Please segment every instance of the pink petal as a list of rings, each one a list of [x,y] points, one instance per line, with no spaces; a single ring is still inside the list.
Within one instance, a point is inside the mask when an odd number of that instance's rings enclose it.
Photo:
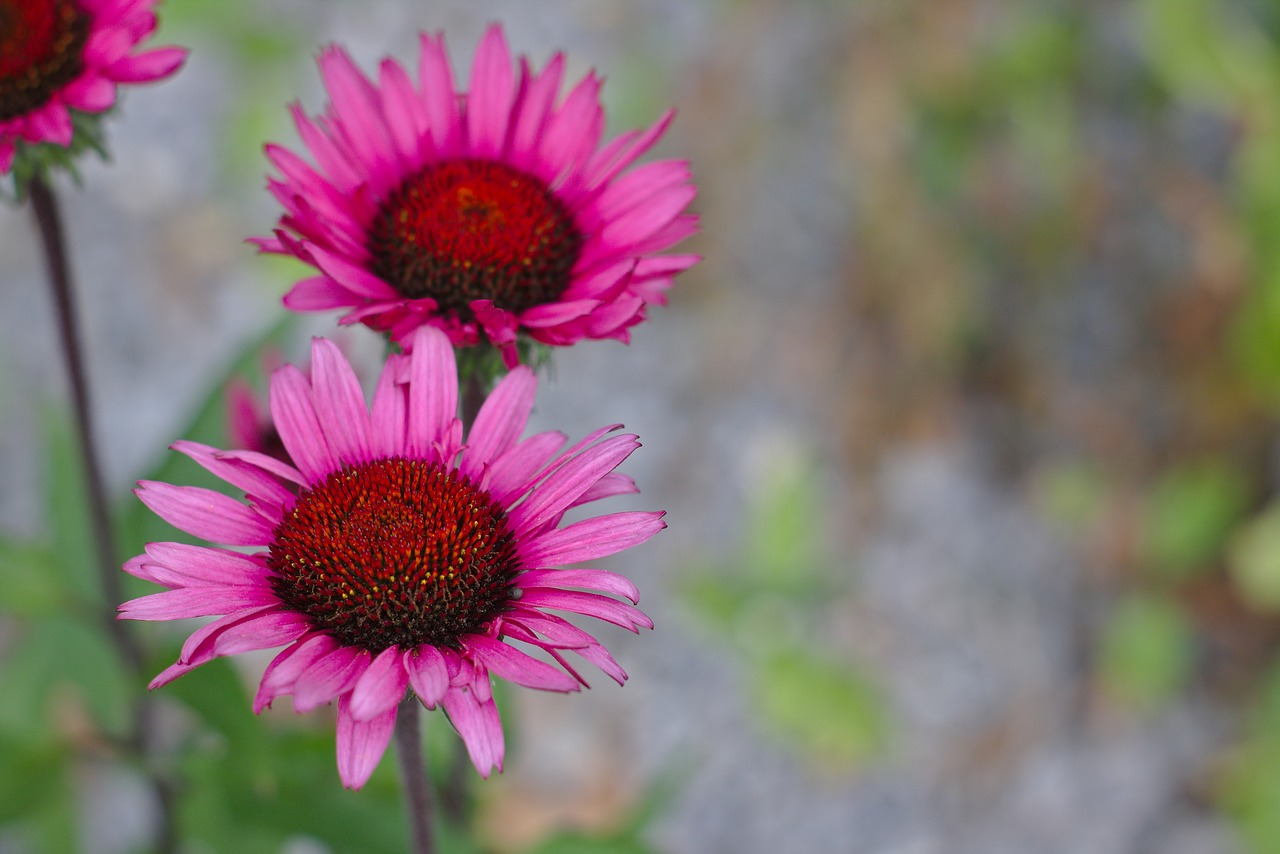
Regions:
[[[254,714],[259,713],[278,696],[292,691],[298,677],[322,657],[326,656],[339,646],[330,635],[319,633],[302,638],[281,652],[265,669],[253,705]]]
[[[511,627],[513,623],[544,635],[550,643],[559,648],[572,648],[585,647],[597,643],[596,639],[586,631],[558,616],[531,609],[520,607],[518,601],[516,608],[505,615],[503,621],[504,627]]]
[[[604,475],[615,468],[640,445],[635,436],[627,434],[607,439],[586,450],[554,471],[520,504],[511,511],[510,518],[514,533],[519,537],[537,529],[561,513],[584,492]]]
[[[416,649],[406,652],[403,659],[404,668],[408,674],[410,684],[424,705],[429,709],[433,709],[440,703],[449,687],[449,675],[444,658],[439,650],[432,646],[424,644]]]
[[[231,545],[264,545],[272,541],[273,527],[250,507],[212,490],[197,487],[179,486],[153,481],[142,481],[134,492],[144,504],[163,519],[181,530],[206,540]]]
[[[69,106],[85,112],[96,113],[106,110],[114,104],[116,95],[116,87],[113,82],[97,74],[84,74],[62,90],[62,97]]]
[[[550,608],[568,611],[597,618],[634,632],[639,628],[653,628],[652,621],[636,607],[599,594],[574,591],[564,591],[545,588],[533,588],[525,591],[520,600],[522,606],[530,608]]]
[[[336,345],[326,339],[313,339],[311,368],[313,395],[316,413],[330,447],[342,463],[352,465],[367,462],[371,454],[369,413],[358,381],[353,370]]]
[[[467,440],[467,450],[461,465],[462,473],[472,477],[478,477],[484,465],[500,456],[514,446],[526,427],[534,402],[537,385],[536,377],[528,367],[518,366],[503,378],[485,400],[478,413]]]
[[[482,635],[471,635],[464,639],[465,646],[493,673],[512,682],[531,688],[564,692],[576,691],[579,687],[576,681],[563,672],[542,661],[533,658],[509,645]]]
[[[328,446],[313,404],[311,388],[302,373],[293,365],[285,365],[274,372],[270,383],[269,400],[273,420],[285,449],[309,483],[315,483],[341,467]]]
[[[637,494],[639,490],[633,479],[626,475],[615,471],[605,475],[577,499],[570,507],[578,506],[613,496],[627,494]]]
[[[383,122],[375,107],[376,95],[371,84],[357,68],[347,53],[339,47],[332,47],[321,52],[318,63],[325,86],[331,97],[335,114],[341,117],[341,124],[335,122],[335,126],[350,143],[359,161],[368,168],[389,167],[391,158],[388,142],[382,132]]]
[[[49,141],[65,147],[71,143],[73,136],[73,127],[69,113],[64,105],[58,101],[51,101],[44,106],[28,116],[28,126],[36,132],[37,138]]]
[[[293,688],[293,704],[296,712],[303,713],[330,702],[336,697],[347,692],[367,669],[372,656],[366,651],[352,647],[340,646],[328,655],[318,660],[297,678]]]
[[[393,733],[397,714],[395,705],[378,717],[364,721],[356,720],[350,710],[351,700],[348,694],[339,699],[337,717],[336,741],[337,763],[340,778],[346,788],[354,790],[361,788],[368,780],[385,752]]]
[[[604,246],[614,248],[628,246],[638,242],[658,232],[684,210],[696,196],[698,190],[692,185],[685,185],[668,191],[649,203],[635,207],[607,222],[599,232],[599,241]]]
[[[666,527],[662,519],[664,512],[628,511],[594,517],[537,536],[530,542],[523,543],[520,551],[522,563],[529,568],[547,568],[590,560],[614,554],[644,542]]]
[[[554,588],[581,588],[621,596],[634,603],[638,602],[639,594],[634,584],[624,576],[617,573],[592,569],[567,569],[565,570],[531,570],[518,575],[517,582],[520,587],[526,589],[543,587]]]
[[[408,444],[410,450],[423,454],[442,439],[457,416],[457,370],[453,348],[445,334],[433,327],[419,327],[410,340],[409,388],[408,403]]]
[[[392,356],[385,364],[374,392],[371,414],[371,444],[373,453],[381,458],[403,454],[406,448],[405,439],[407,427],[406,420],[405,392],[396,379],[402,357]]]
[[[352,263],[344,257],[316,244],[308,244],[308,248],[313,257],[317,267],[353,294],[363,299],[374,300],[395,300],[400,298],[400,294],[390,285],[372,273]]]
[[[423,33],[420,37],[420,52],[419,74],[423,101],[431,134],[436,146],[442,148],[449,144],[457,132],[458,118],[458,100],[444,43],[444,36],[440,33],[435,39]]]
[[[555,53],[543,72],[535,77],[522,97],[513,108],[513,126],[511,136],[511,152],[514,157],[523,159],[530,153],[536,156],[528,159],[536,163],[537,148],[540,137],[547,123],[555,97],[559,90],[565,62],[563,53]],[[554,164],[554,171],[542,177],[546,180],[552,179],[561,164]]]
[[[529,489],[531,480],[547,461],[564,443],[567,438],[564,434],[553,431],[547,431],[528,438],[509,450],[492,463],[487,472],[489,490],[493,499],[503,505],[509,505]]]
[[[229,614],[240,609],[277,604],[279,600],[268,586],[251,585],[185,587],[152,594],[128,601],[119,606],[119,612],[122,618],[136,620],[171,620]]]
[[[355,304],[359,298],[326,274],[299,280],[284,296],[282,301],[285,307],[291,310],[303,312],[312,311],[326,311]]]
[[[561,170],[578,169],[598,143],[604,126],[604,116],[599,100],[601,82],[592,72],[582,79],[570,93],[561,107],[551,119],[541,141],[541,152],[543,157],[557,164]]]
[[[367,721],[379,716],[394,708],[404,697],[409,681],[409,675],[404,665],[400,648],[394,644],[377,655],[355,684],[350,694],[350,712],[356,721]]]
[[[495,24],[488,28],[477,50],[473,63],[466,108],[469,142],[472,156],[489,157],[501,154],[509,120],[512,102],[512,62],[501,26]]]
[[[145,82],[165,77],[176,71],[184,62],[188,52],[184,49],[177,47],[166,47],[147,51],[113,62],[104,72],[117,82]]]
[[[501,772],[504,753],[504,735],[496,705],[491,699],[486,703],[480,703],[466,687],[450,689],[443,698],[443,704],[451,722],[462,738],[473,764],[482,777],[487,778],[495,767]]]
[[[656,123],[637,137],[627,133],[614,142],[619,143],[625,138],[630,144],[625,146],[612,144],[596,153],[586,168],[586,182],[589,187],[594,187],[612,180],[618,173],[655,144],[668,128],[675,115],[675,110],[668,110]]]
[[[137,577],[171,586],[243,584],[263,580],[267,571],[263,564],[251,557],[239,553],[213,548],[168,542],[146,544],[145,555],[130,560],[125,569]],[[155,569],[157,565],[182,578],[182,585],[158,580],[160,576]]]
[[[278,508],[291,505],[295,495],[274,477],[255,466],[235,457],[225,457],[218,449],[199,443],[180,439],[169,447],[192,459],[203,468],[226,482],[244,491],[248,496],[264,500]]]
[[[380,65],[380,78],[382,98],[382,111],[391,139],[403,165],[407,168],[414,163],[420,144],[428,126],[428,121],[420,99],[404,69],[396,62],[386,58]]]

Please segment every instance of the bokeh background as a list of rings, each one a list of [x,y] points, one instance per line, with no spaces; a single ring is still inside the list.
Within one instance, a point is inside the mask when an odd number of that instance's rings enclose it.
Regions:
[[[611,134],[648,124],[672,104],[679,117],[655,155],[693,161],[704,231],[686,246],[706,256],[627,345],[592,342],[558,354],[540,393],[535,426],[579,434],[621,420],[646,446],[625,464],[644,492],[615,506],[667,509],[670,530],[609,566],[636,579],[657,631],[603,636],[633,677],[571,698],[512,691],[501,697],[510,740],[506,773],[473,786],[468,828],[449,836],[449,852],[847,852],[859,854],[1269,854],[1280,849],[1280,177],[1280,4],[1270,0],[654,0],[650,1],[165,0],[159,42],[191,46],[190,64],[172,81],[128,91],[109,131],[112,163],[85,163],[82,186],[59,182],[72,240],[100,431],[126,553],[171,535],[126,494],[147,473],[193,480],[163,449],[182,435],[222,441],[221,389],[233,374],[260,383],[264,350],[297,359],[311,334],[332,334],[332,317],[283,319],[278,300],[299,268],[255,256],[243,238],[269,231],[277,213],[264,189],[263,141],[297,144],[284,105],[324,103],[313,59],[322,43],[341,41],[367,70],[386,54],[414,62],[417,30],[445,30],[457,68],[465,67],[487,22],[503,21],[512,48],[540,64],[564,49],[573,80],[593,67],[604,75]],[[140,770],[111,744],[136,689],[87,615],[96,605],[51,309],[29,210],[0,208],[0,853],[145,851],[156,812]],[[184,852],[377,852],[404,848],[393,756],[360,794],[341,790],[333,764],[332,721],[280,707],[255,720],[245,691],[263,661],[209,665],[155,695],[165,771],[178,779]],[[427,716],[432,762],[447,769],[457,741],[440,716]],[[170,660],[183,634],[146,626],[157,670]],[[346,345],[371,365],[379,346],[355,329]]]

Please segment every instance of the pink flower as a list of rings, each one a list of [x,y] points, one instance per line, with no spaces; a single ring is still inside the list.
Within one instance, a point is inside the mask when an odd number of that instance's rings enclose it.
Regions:
[[[632,480],[613,471],[638,445],[636,438],[604,427],[562,452],[565,436],[550,431],[522,439],[537,383],[530,369],[520,366],[504,377],[483,405],[465,442],[457,412],[457,384],[453,351],[444,333],[425,327],[414,333],[411,354],[390,356],[368,407],[351,367],[331,341],[315,340],[309,376],[288,365],[272,375],[269,406],[292,465],[253,451],[223,451],[188,441],[172,446],[247,495],[247,503],[203,488],[142,481],[136,494],[151,510],[184,532],[243,550],[155,542],[124,565],[125,571],[170,589],[122,604],[123,619],[168,620],[220,615],[188,638],[177,662],[152,680],[154,689],[219,656],[285,645],[263,674],[254,704],[255,713],[290,693],[296,713],[337,701],[337,765],[343,784],[356,789],[367,781],[390,739],[399,703],[410,689],[427,708],[443,707],[482,776],[502,767],[505,741],[489,678],[494,674],[526,687],[568,692],[587,684],[564,656],[572,651],[622,684],[627,674],[594,637],[549,609],[595,617],[633,631],[653,624],[634,604],[639,594],[628,579],[608,571],[554,567],[599,558],[644,542],[664,526],[661,512],[620,512],[561,524],[568,508],[635,490]],[[528,654],[541,649],[557,666]]]
[[[285,306],[302,312],[348,308],[343,323],[363,322],[403,343],[422,324],[438,326],[460,347],[487,340],[501,349],[509,367],[517,362],[517,333],[547,345],[568,345],[587,337],[628,340],[629,328],[643,320],[648,305],[662,302],[675,274],[695,264],[698,256],[658,254],[697,231],[697,217],[685,210],[696,194],[687,162],[667,159],[626,170],[664,134],[673,114],[669,112],[647,131],[630,131],[600,147],[605,118],[599,101],[600,79],[590,73],[559,100],[565,60],[559,53],[538,73],[523,56],[514,67],[501,27],[494,25],[479,44],[466,94],[456,93],[442,35],[422,36],[417,80],[391,59],[382,61],[376,82],[366,78],[342,49],[333,46],[320,55],[319,66],[332,102],[322,117],[310,118],[295,104],[292,117],[317,167],[285,148],[268,144],[266,153],[283,177],[268,186],[285,210],[275,237],[253,239],[264,251],[294,255],[316,268],[319,275],[299,281],[285,297]]]
[[[69,148],[74,134],[72,111],[88,114],[103,113],[116,103],[116,84],[148,82],[170,75],[184,62],[186,50],[172,46],[134,53],[136,46],[154,31],[157,21],[152,9],[159,0],[0,0],[0,175],[10,172],[19,143],[32,144],[46,142]]]

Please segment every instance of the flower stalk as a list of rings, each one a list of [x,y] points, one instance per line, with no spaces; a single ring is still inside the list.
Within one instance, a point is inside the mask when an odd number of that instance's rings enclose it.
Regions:
[[[413,854],[435,854],[436,849],[433,831],[433,804],[427,778],[420,726],[420,701],[411,691],[399,705],[395,726],[394,737],[401,776],[404,802],[410,825]]]
[[[105,487],[95,440],[88,383],[80,341],[81,337],[73,290],[72,276],[59,206],[53,190],[42,175],[35,175],[27,189],[43,248],[50,287],[54,298],[60,344],[70,387],[76,440],[83,468],[96,563],[107,608],[99,615],[104,618],[106,631],[129,672],[138,677],[144,672],[144,652],[125,625],[115,619],[114,604],[124,596]],[[160,819],[156,834],[155,851],[168,854],[177,850],[176,828],[173,817],[174,792],[169,781],[155,771],[148,771],[159,809]],[[151,713],[146,697],[141,696],[133,709],[133,726],[125,741],[126,747],[148,764]]]

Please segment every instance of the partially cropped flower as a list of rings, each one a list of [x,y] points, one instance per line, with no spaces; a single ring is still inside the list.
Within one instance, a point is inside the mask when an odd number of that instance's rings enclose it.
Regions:
[[[697,217],[686,210],[696,193],[686,161],[664,160],[629,169],[663,135],[672,117],[670,111],[648,130],[628,132],[600,146],[605,120],[599,97],[601,81],[591,73],[560,98],[565,61],[559,53],[538,73],[523,56],[514,67],[501,27],[494,25],[479,44],[465,94],[456,91],[442,36],[422,36],[416,80],[392,59],[382,61],[376,82],[365,77],[340,47],[323,51],[318,62],[331,102],[323,116],[310,118],[295,104],[292,115],[315,166],[283,147],[268,144],[267,155],[283,176],[268,185],[285,210],[274,237],[254,239],[264,251],[292,254],[315,267],[319,275],[299,281],[285,297],[285,306],[298,311],[349,310],[342,322],[362,322],[404,343],[418,325],[438,326],[460,347],[487,340],[500,348],[509,367],[516,362],[519,336],[549,345],[568,345],[587,337],[628,340],[628,329],[644,319],[647,305],[664,302],[674,275],[697,262],[697,255],[660,254],[697,230]]]
[[[344,785],[357,789],[369,778],[391,736],[399,704],[409,690],[428,708],[443,707],[482,776],[502,767],[505,741],[489,678],[494,674],[526,687],[567,692],[586,684],[565,655],[573,652],[622,684],[627,674],[592,635],[550,610],[595,617],[633,631],[653,624],[635,605],[638,591],[625,577],[603,570],[555,567],[606,556],[643,542],[663,527],[661,512],[620,512],[562,524],[566,509],[635,490],[634,483],[614,470],[638,445],[635,437],[606,426],[564,451],[565,436],[551,431],[522,439],[537,382],[526,366],[509,372],[485,401],[465,442],[458,411],[454,353],[444,333],[426,327],[415,332],[411,354],[390,356],[367,407],[354,373],[335,345],[320,338],[313,343],[310,375],[285,365],[271,379],[270,408],[292,465],[253,451],[223,451],[187,441],[172,446],[247,495],[247,504],[209,489],[142,481],[136,493],[149,508],[182,531],[238,550],[157,542],[124,565],[127,572],[171,589],[124,603],[122,618],[164,620],[221,615],[188,637],[178,661],[151,682],[156,688],[217,657],[285,645],[265,669],[253,704],[258,712],[288,693],[297,713],[337,702],[337,766]]]
[[[44,142],[68,149],[78,132],[97,138],[89,116],[106,111],[115,104],[117,84],[153,81],[173,73],[187,56],[183,48],[167,47],[137,52],[137,45],[153,33],[157,23],[153,8],[159,0],[0,0],[0,174],[11,172],[17,152]]]

